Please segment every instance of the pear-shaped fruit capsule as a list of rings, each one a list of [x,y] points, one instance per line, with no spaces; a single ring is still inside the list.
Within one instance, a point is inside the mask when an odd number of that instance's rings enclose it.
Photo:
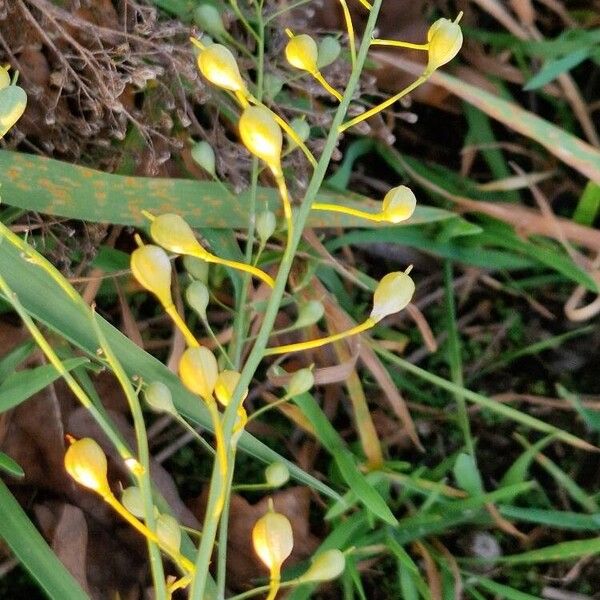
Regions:
[[[310,368],[302,368],[295,372],[292,376],[287,386],[287,395],[291,398],[298,396],[310,390],[314,385],[314,376]]]
[[[0,66],[0,90],[1,90],[9,86],[11,82],[10,76],[7,68]]]
[[[450,61],[456,56],[462,47],[463,39],[463,35],[458,20],[453,22],[448,19],[442,18],[434,22],[429,29],[428,34],[428,58],[427,71],[432,72]]]
[[[266,244],[276,230],[276,219],[275,215],[272,211],[266,210],[258,215],[256,222],[256,230],[262,245]]]
[[[281,567],[283,563],[289,556],[293,548],[293,534],[290,522],[284,515],[274,511],[272,501],[269,499],[269,509],[265,515],[256,521],[252,531],[252,538],[254,550],[260,559],[270,571],[272,579],[278,580]]]
[[[301,306],[298,313],[298,316],[294,324],[294,328],[300,328],[309,326],[317,323],[324,315],[324,306],[319,300],[310,300]]]
[[[0,90],[0,139],[11,129],[24,113],[27,103],[27,96],[25,92],[21,87],[14,85],[10,85]]]
[[[275,74],[270,72],[265,74],[263,83],[264,89],[264,96],[268,99],[273,99],[280,93],[284,86],[285,82],[282,78]]]
[[[96,492],[102,496],[112,495],[110,489],[107,478],[107,461],[105,453],[95,440],[88,438],[82,438],[73,442],[68,448],[65,454],[64,461],[65,468],[68,474],[79,484]]]
[[[379,283],[374,293],[373,300],[373,307],[370,318],[377,322],[389,315],[397,313],[408,305],[411,300],[415,290],[415,284],[409,275],[405,272],[392,272],[383,277]]]
[[[149,384],[144,390],[144,394],[146,402],[151,409],[156,412],[161,413],[175,414],[176,410],[172,398],[171,390],[162,382],[156,381]]]
[[[245,147],[254,155],[265,162],[276,177],[282,175],[281,168],[282,133],[272,114],[265,106],[250,106],[245,109],[240,118],[239,123],[240,136]]]
[[[185,294],[187,303],[198,315],[203,321],[207,319],[206,311],[209,303],[209,292],[207,287],[202,281],[193,281],[187,288]]]
[[[293,35],[286,45],[285,52],[286,58],[291,65],[298,69],[306,71],[311,74],[318,70],[317,64],[318,58],[318,48],[316,43],[313,38],[306,34]]]
[[[191,152],[192,159],[203,169],[210,174],[214,176],[216,175],[215,168],[216,160],[214,151],[211,145],[205,141],[199,141],[192,147]]]
[[[198,5],[193,14],[193,19],[197,26],[209,34],[214,37],[220,37],[226,34],[221,15],[216,7],[211,4],[206,3]]]
[[[310,136],[311,130],[310,126],[305,119],[300,117],[296,117],[291,121],[290,125],[296,134],[299,139],[304,143]],[[290,137],[290,145],[295,145],[295,143]]]
[[[137,486],[131,486],[124,489],[121,496],[121,504],[133,515],[138,518],[143,518],[145,515],[144,504],[144,500],[142,496],[141,491]]]
[[[181,380],[186,387],[191,391],[207,401],[212,399],[212,395],[214,390],[218,375],[218,368],[216,359],[213,353],[207,347],[201,346],[186,349],[182,355],[179,364],[179,373]]]
[[[133,251],[130,261],[132,272],[137,281],[146,289],[155,295],[164,307],[172,304],[171,293],[171,264],[167,255],[163,249],[154,245],[143,245]]]
[[[217,87],[235,92],[246,93],[246,87],[239,71],[237,63],[234,56],[229,49],[221,44],[212,44],[199,52],[197,58],[197,63],[200,71],[205,78]]]
[[[179,215],[172,213],[167,213],[158,216],[153,219],[151,223],[150,232],[153,239],[157,244],[169,251],[180,254],[193,254],[203,250],[195,236],[194,232],[185,220]]]
[[[156,520],[156,534],[160,544],[168,548],[172,551],[178,552],[181,544],[181,529],[177,520],[169,514],[160,514]]]
[[[278,488],[284,485],[290,478],[289,470],[285,464],[281,462],[275,462],[266,467],[265,472],[265,480],[268,485],[273,488]]]
[[[232,398],[240,378],[240,372],[233,370],[223,370],[218,376],[215,386],[215,395],[219,401],[223,406],[227,406],[230,402]],[[246,398],[249,390],[245,390],[243,394],[242,400]]]
[[[201,281],[206,284],[208,280],[209,263],[203,259],[193,256],[183,256],[183,265],[187,272],[195,279]]]
[[[330,36],[325,36],[320,41],[318,47],[318,56],[317,65],[319,69],[323,68],[334,62],[337,59],[341,52],[341,45],[337,38]]]
[[[318,554],[312,561],[311,565],[307,571],[299,578],[301,582],[306,582],[310,581],[315,582],[332,580],[340,576],[343,572],[345,568],[345,556],[339,549],[331,549]]]
[[[416,206],[416,198],[413,192],[406,186],[402,185],[393,188],[385,195],[382,206],[382,217],[387,221],[393,223],[399,223],[406,220],[411,217],[415,210]]]

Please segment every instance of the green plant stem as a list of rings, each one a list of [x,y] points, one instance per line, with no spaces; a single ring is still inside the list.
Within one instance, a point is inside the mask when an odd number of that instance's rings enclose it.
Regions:
[[[170,413],[177,422],[193,435],[196,440],[214,457],[216,456],[216,452],[210,445],[185,419],[178,413]]]
[[[156,531],[156,526],[150,476],[150,458],[146,428],[140,403],[135,391],[121,364],[112,350],[99,326],[94,310],[91,316],[95,333],[109,365],[116,377],[125,394],[133,420],[139,463],[131,470],[136,479],[142,495],[143,501],[144,520],[148,528],[152,531]],[[155,596],[159,598],[166,597],[167,593],[163,565],[159,547],[155,540],[147,537],[147,542]]]
[[[228,527],[234,469],[236,450],[236,446],[232,444],[228,453],[227,464],[232,466],[228,470],[228,479],[225,483],[225,487],[224,491],[225,499],[219,527],[219,537],[217,549],[217,577],[216,581],[217,595],[217,600],[224,600],[225,596],[226,576],[226,567],[228,543]]]
[[[453,383],[462,388],[464,387],[463,373],[460,341],[457,328],[456,315],[453,280],[453,268],[451,260],[445,260],[444,265],[445,301],[446,305],[447,323],[447,351],[451,377]],[[461,427],[466,447],[469,454],[475,459],[474,445],[471,432],[467,407],[463,393],[455,393],[454,395],[457,405],[457,414],[459,426]]]
[[[17,296],[8,285],[2,276],[0,276],[0,290],[7,300],[11,304],[50,363],[54,366],[83,407],[87,409],[105,434],[117,450],[121,458],[125,461],[133,459],[133,455],[120,436],[116,429],[102,412],[96,407],[76,380],[64,367],[61,360],[46,340],[37,326],[19,301]]]
[[[230,0],[230,3],[236,15],[250,34],[254,37],[256,41],[260,44],[260,38],[256,32],[251,26],[248,21],[239,7],[237,0]]]
[[[242,285],[237,304],[238,308],[235,315],[233,327],[234,331],[231,355],[231,359],[237,370],[239,370],[246,328],[246,307],[250,282],[250,277],[244,276],[242,280]],[[258,158],[253,157],[251,182],[251,188],[248,227],[245,254],[245,260],[248,264],[252,264],[252,256],[255,234],[255,221],[258,185],[258,179],[260,171]],[[260,14],[258,15],[259,31],[257,35],[258,47],[256,95],[258,102],[262,102],[264,82],[264,42],[265,26]]]
[[[231,489],[232,485],[235,461],[236,448],[228,436],[227,441],[228,452],[227,459],[227,470],[224,483],[224,502],[220,516],[219,529],[219,541],[217,553],[217,566],[216,595],[218,600],[224,600],[226,579],[227,542]],[[246,307],[250,282],[250,278],[246,276],[243,280],[241,292],[237,304],[238,308],[234,321],[234,346],[232,368],[239,368],[243,346],[246,335]],[[259,170],[259,160],[254,156],[252,168],[251,197],[245,255],[245,259],[248,264],[252,264],[252,258],[255,236],[255,227]],[[261,1],[257,6],[257,12],[258,32],[255,36],[258,44],[256,94],[257,101],[262,102],[264,83],[264,66],[265,24],[262,18],[262,11],[263,5]]]
[[[244,600],[246,599],[270,590],[270,585],[265,585],[247,591],[232,597],[228,600]],[[279,583],[279,589],[287,588],[298,585],[304,582],[300,579],[295,579],[290,581]],[[305,583],[309,583],[308,581]]]
[[[262,414],[280,405],[288,402],[293,397],[286,395],[274,402],[266,405],[257,410],[249,416],[248,421],[249,422],[255,419]]]
[[[228,364],[231,369],[235,369],[234,364],[227,353],[215,334],[206,316],[201,316],[200,318],[205,329],[208,333],[210,337],[219,351],[221,355]],[[247,276],[247,280],[249,281],[249,276]]]
[[[295,251],[299,243],[313,203],[320,189],[338,138],[338,129],[342,122],[358,84],[361,72],[368,52],[371,36],[375,27],[382,0],[375,0],[366,25],[357,60],[357,65],[350,77],[343,99],[336,112],[319,161],[311,179],[302,204],[296,214],[294,235],[288,241],[265,313],[263,323],[256,341],[241,372],[241,376],[231,401],[227,407],[223,419],[224,436],[227,444],[230,439],[235,425],[237,411],[241,406],[244,392],[250,384],[253,376],[263,357],[285,289],[294,258]],[[203,600],[205,587],[205,574],[207,573],[218,527],[218,518],[214,517],[222,489],[217,465],[214,464],[202,538],[196,560],[196,575],[193,579],[189,596],[190,600]]]

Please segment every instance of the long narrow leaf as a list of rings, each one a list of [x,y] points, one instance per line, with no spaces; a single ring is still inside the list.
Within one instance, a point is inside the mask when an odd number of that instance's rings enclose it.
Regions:
[[[88,596],[59,560],[42,537],[8,489],[0,479],[0,537],[9,547],[23,565],[38,582],[52,600],[87,600]]]

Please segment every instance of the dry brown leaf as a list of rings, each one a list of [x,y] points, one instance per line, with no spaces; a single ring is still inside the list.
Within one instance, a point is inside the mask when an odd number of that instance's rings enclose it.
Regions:
[[[63,564],[85,591],[89,594],[87,578],[87,562],[86,557],[88,541],[88,529],[84,514],[80,508],[69,504],[64,504],[52,537],[52,549]]]

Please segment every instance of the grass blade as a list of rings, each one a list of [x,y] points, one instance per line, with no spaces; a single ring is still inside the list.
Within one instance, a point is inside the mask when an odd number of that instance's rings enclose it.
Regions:
[[[28,369],[14,373],[5,379],[0,386],[0,413],[4,412],[19,405],[58,379],[60,375],[53,365],[48,364],[32,369]],[[86,358],[75,358],[63,362],[65,369],[69,371],[90,361]]]
[[[87,600],[88,596],[59,560],[27,516],[4,483],[0,479],[0,539],[4,540],[21,563],[37,581],[51,599],[56,600]]]

